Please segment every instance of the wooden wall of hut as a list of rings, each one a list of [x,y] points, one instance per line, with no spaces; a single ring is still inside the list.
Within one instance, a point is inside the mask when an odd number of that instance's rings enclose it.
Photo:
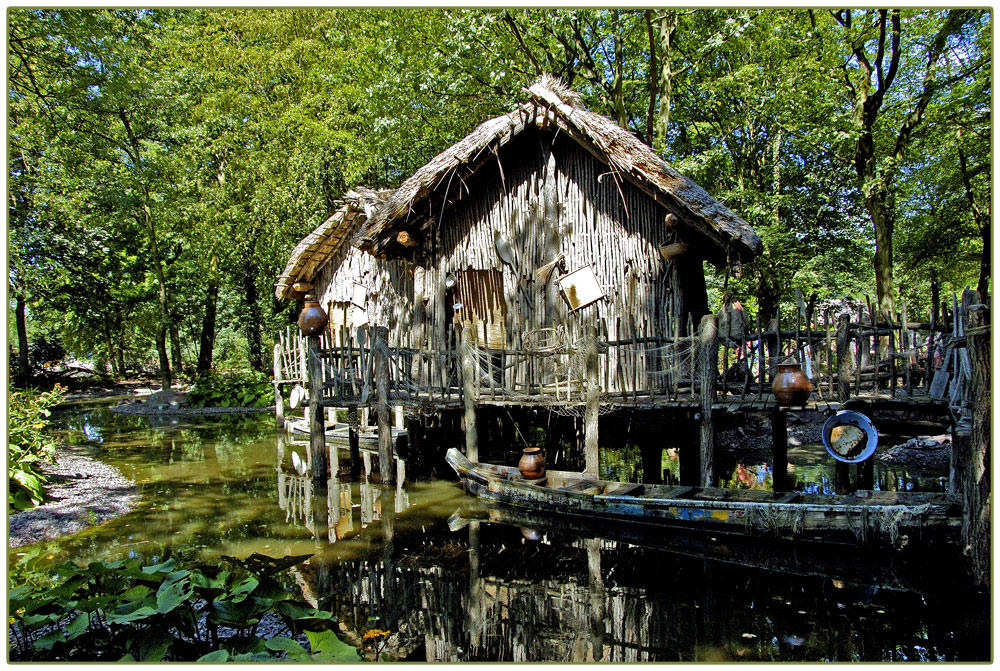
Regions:
[[[374,326],[389,326],[389,345],[394,347],[411,345],[407,339],[414,321],[413,298],[414,286],[412,265],[402,260],[385,261],[354,247],[345,247],[331,258],[320,270],[315,281],[317,294],[324,311],[331,305],[349,305],[348,326],[354,328],[368,324]]]
[[[659,246],[666,238],[665,209],[636,188],[612,174],[609,168],[571,138],[544,130],[528,129],[470,177],[455,176],[449,189],[464,195],[442,215],[431,207],[434,230],[430,243],[427,273],[432,286],[442,285],[448,272],[494,269],[501,271],[508,349],[522,349],[524,331],[565,324],[570,342],[583,336],[588,325],[596,326],[601,337],[612,341],[686,332],[685,310],[705,305],[705,296],[682,296],[681,285],[700,285],[681,281],[677,262],[668,262],[659,254]],[[607,297],[572,313],[557,292],[558,269],[545,281],[536,277],[535,270],[553,261],[563,253],[567,272],[590,265]],[[513,258],[503,259],[496,248],[498,238],[508,242]],[[431,312],[439,322],[446,311],[433,303],[447,297],[431,296]],[[686,262],[687,272],[703,273],[700,262]],[[705,292],[702,276],[699,291]]]

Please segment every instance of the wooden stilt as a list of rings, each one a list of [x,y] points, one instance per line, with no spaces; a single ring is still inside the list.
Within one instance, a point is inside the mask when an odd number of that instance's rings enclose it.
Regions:
[[[700,420],[700,486],[715,486],[714,463],[714,430],[712,414],[712,406],[715,399],[715,392],[718,367],[718,335],[715,314],[707,314],[701,318],[699,337],[699,353],[700,401],[701,405]]]
[[[699,486],[701,478],[700,457],[700,449],[695,449],[700,439],[700,429],[698,425],[700,418],[700,413],[684,413],[684,425],[687,429],[687,439],[679,447],[680,472],[679,476],[680,484],[688,486]]]
[[[857,489],[870,490],[874,487],[874,458],[870,458],[857,464]]]
[[[597,478],[599,471],[599,425],[600,391],[598,376],[598,340],[597,329],[592,326],[588,328],[586,344],[585,375],[586,392],[584,424],[584,440],[585,472]]]
[[[375,327],[373,352],[375,371],[377,429],[379,451],[379,468],[380,476],[382,484],[394,482],[395,470],[393,462],[393,449],[390,408],[388,401],[388,379],[389,375],[388,360],[388,327]]]
[[[275,343],[273,351],[274,396],[276,424],[278,432],[283,432],[285,427],[284,412],[284,407],[281,378],[283,380],[282,351],[281,343]]]
[[[839,460],[835,460],[835,466],[834,489],[837,494],[846,494],[851,490],[850,473],[850,465]]]
[[[471,461],[478,461],[478,436],[476,424],[476,398],[477,394],[475,352],[475,333],[471,326],[466,326],[463,331],[461,346],[461,358],[463,389],[466,455]]]
[[[787,427],[785,410],[777,407],[771,411],[772,436],[773,486],[775,492],[787,492],[789,486],[787,472]]]
[[[311,473],[314,487],[324,488],[328,477],[328,464],[325,437],[325,425],[322,405],[322,368],[320,356],[320,338],[316,336],[308,336],[308,345],[307,368],[309,394],[309,417]]]
[[[350,468],[351,477],[354,478],[359,475],[361,466],[360,461],[359,424],[359,411],[357,405],[353,405],[348,408],[348,428]]]

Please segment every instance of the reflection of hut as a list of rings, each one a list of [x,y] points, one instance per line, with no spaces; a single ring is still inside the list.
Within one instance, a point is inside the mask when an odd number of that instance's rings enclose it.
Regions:
[[[389,195],[356,189],[337,213],[299,244],[275,287],[278,299],[299,298],[295,283],[311,284],[332,319],[332,329],[367,325],[388,327],[387,344],[392,350],[390,400],[442,408],[454,404],[583,407],[587,387],[619,406],[676,407],[679,394],[696,398],[691,339],[702,316],[708,313],[703,260],[720,267],[750,260],[761,250],[761,240],[742,219],[671,167],[631,133],[581,105],[576,93],[545,77],[528,89],[529,100],[510,113],[491,119],[434,158]],[[458,356],[463,337],[469,338],[475,381],[460,373]],[[353,400],[338,386],[323,404],[347,405]],[[587,365],[584,348],[597,337],[603,344]],[[344,356],[332,354],[332,369],[349,367]]]

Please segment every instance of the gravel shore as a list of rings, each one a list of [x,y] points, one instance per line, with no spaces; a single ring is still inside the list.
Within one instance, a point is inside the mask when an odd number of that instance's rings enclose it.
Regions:
[[[9,547],[13,548],[51,538],[68,535],[128,513],[138,503],[138,492],[133,482],[127,479],[117,469],[92,458],[60,449],[56,453],[56,463],[43,465],[42,470],[52,476],[48,490],[51,500],[31,510],[10,513],[9,518]]]

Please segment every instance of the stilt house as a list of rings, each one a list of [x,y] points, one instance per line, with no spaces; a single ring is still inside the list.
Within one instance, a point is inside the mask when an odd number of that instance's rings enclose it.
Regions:
[[[341,208],[298,245],[275,287],[278,299],[298,298],[313,292],[330,316],[329,338],[323,341],[323,405],[340,406],[369,402],[375,395],[375,380],[367,381],[374,334],[357,343],[357,327],[385,327],[383,354],[389,358],[387,402],[425,410],[465,404],[582,407],[588,402],[608,405],[653,404],[695,394],[693,337],[701,317],[708,312],[703,261],[722,267],[748,261],[761,251],[761,242],[750,226],[688,178],[673,169],[638,138],[609,119],[582,107],[576,94],[551,78],[543,78],[528,89],[529,100],[511,112],[483,123],[462,140],[440,153],[392,192],[349,191]],[[287,382],[307,366],[286,337],[276,375]]]

